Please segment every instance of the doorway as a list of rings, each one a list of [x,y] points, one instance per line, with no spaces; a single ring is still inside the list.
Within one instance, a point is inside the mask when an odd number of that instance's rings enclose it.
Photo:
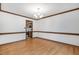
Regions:
[[[32,36],[33,32],[32,34],[33,30],[33,22],[29,20],[26,20],[26,39],[31,38],[32,38],[33,34]]]

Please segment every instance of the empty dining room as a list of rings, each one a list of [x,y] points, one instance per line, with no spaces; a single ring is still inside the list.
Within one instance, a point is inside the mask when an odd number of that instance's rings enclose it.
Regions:
[[[0,55],[79,55],[79,3],[0,3]]]

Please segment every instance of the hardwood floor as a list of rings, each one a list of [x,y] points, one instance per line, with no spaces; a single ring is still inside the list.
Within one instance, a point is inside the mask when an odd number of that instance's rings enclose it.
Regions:
[[[74,46],[60,43],[55,42],[51,41],[44,40],[37,38],[32,39],[30,41],[30,39],[17,42],[9,44],[3,45],[0,46],[0,54],[3,55],[79,55],[79,47]]]

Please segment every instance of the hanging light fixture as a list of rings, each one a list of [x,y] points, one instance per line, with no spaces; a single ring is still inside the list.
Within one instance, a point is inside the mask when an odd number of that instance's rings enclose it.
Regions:
[[[33,15],[35,19],[38,19],[43,17],[43,14],[42,16],[40,8],[37,8],[37,9],[34,15]]]

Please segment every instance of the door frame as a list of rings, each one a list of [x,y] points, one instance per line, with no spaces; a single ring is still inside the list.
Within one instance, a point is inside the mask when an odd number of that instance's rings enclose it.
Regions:
[[[25,23],[25,27],[26,35],[26,39],[28,39],[29,35],[30,33],[31,35],[30,39],[31,38],[33,38],[33,21],[29,20],[26,20]],[[31,22],[31,31],[27,31],[28,27],[26,26],[28,26],[28,22]],[[28,38],[27,36],[28,34]],[[30,27],[29,26],[29,28],[30,28]]]

